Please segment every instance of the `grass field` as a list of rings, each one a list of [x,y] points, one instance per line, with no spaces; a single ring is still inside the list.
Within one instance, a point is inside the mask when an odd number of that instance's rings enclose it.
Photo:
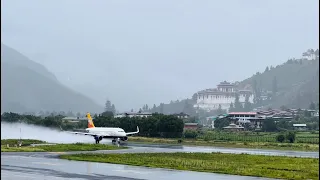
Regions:
[[[127,147],[119,147],[110,145],[100,144],[85,144],[81,143],[69,144],[63,144],[49,145],[33,146],[35,147],[30,146],[28,146],[34,142],[41,143],[47,143],[43,141],[33,140],[27,139],[29,140],[22,140],[23,144],[28,144],[29,142],[29,145],[20,147],[15,147],[17,140],[11,139],[9,140],[1,140],[1,152],[54,152],[75,151],[85,151],[106,150],[111,150],[124,149]],[[7,144],[9,144],[9,147],[7,147]]]
[[[157,138],[135,137],[130,137],[129,140],[131,142],[145,143],[158,144],[180,144],[184,145],[201,146],[212,146],[223,147],[244,148],[251,148],[266,149],[285,150],[306,151],[319,151],[319,144],[296,143],[287,143],[265,142],[239,142],[233,141],[211,140],[207,140],[207,141],[200,139],[183,139],[182,143],[178,143],[178,139]]]
[[[251,155],[241,154],[204,153],[203,153],[142,153],[138,154],[86,154],[64,155],[59,156],[63,159],[83,161],[87,161],[108,163],[132,165],[159,168],[163,168],[183,170],[218,173],[240,175],[275,178],[286,179],[318,179],[319,173],[319,159],[305,158],[280,157],[272,156]]]
[[[199,135],[197,139],[210,140],[232,141],[243,142],[277,142],[276,140],[276,136],[282,133],[278,133],[270,132],[271,133],[265,132],[239,132],[211,131],[207,131],[205,134]],[[315,131],[313,132],[297,132],[296,135],[296,142],[299,143],[319,144],[319,132]]]
[[[28,146],[32,144],[43,144],[47,143],[47,142],[39,140],[31,139],[21,139],[22,141],[22,146]],[[13,146],[18,144],[19,140],[20,139],[1,139],[1,145],[5,145],[9,144],[9,146]]]

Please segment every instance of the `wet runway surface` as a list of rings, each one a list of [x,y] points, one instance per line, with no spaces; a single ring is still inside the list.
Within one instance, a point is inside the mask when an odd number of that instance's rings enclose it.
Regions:
[[[90,153],[141,153],[170,152],[213,152],[236,153],[261,154],[268,155],[285,155],[302,156],[319,157],[312,152],[281,151],[254,149],[246,149],[240,148],[236,149],[211,147],[198,147],[184,146],[133,144],[131,142],[129,149],[115,150],[111,150],[72,152],[1,152],[1,177],[5,179],[12,179],[16,180],[29,179],[33,179],[37,180],[44,179],[72,179],[76,180],[85,179],[100,180],[104,179],[119,180],[133,180],[137,179],[164,180],[178,179],[181,178],[189,180],[200,179],[204,180],[208,179],[237,180],[262,180],[268,178],[251,177],[197,172],[161,169],[123,165],[75,161],[71,161],[58,159],[59,154]]]
[[[238,148],[215,147],[201,146],[188,146],[176,145],[152,144],[128,143],[123,146],[131,147],[128,149],[113,151],[107,150],[109,151],[100,150],[102,151],[93,151],[95,152],[90,151],[84,152],[87,153],[162,153],[185,152],[200,152],[207,153],[216,152],[225,153],[240,154],[244,153],[245,154],[260,155],[281,156],[298,157],[319,158],[319,152],[314,152],[292,151],[277,150],[261,149]],[[71,152],[67,154],[76,153],[84,153],[83,151],[79,152]]]
[[[18,180],[49,180],[53,179],[58,180],[66,179],[79,180],[87,179],[98,180],[106,179],[115,180],[138,180],[142,179],[155,180],[171,180],[180,179],[193,180],[197,179],[206,180],[218,179],[225,180],[263,180],[267,178],[239,176],[210,173],[171,170],[111,164],[73,161],[58,159],[59,153],[38,152],[34,153],[24,152],[9,152],[5,153],[1,153],[1,176],[3,179]],[[236,148],[210,147],[167,145],[141,144],[128,142],[129,149],[109,151],[91,151],[88,153],[133,153],[172,152],[204,152],[241,153],[265,155],[308,157],[319,158],[319,152],[313,152],[285,151],[256,149]],[[81,137],[60,132],[41,127],[19,124],[11,124],[1,123],[1,138],[20,138],[19,129],[22,128],[22,137],[26,139],[38,139],[55,143],[74,143],[79,142],[94,143],[91,137]],[[87,152],[68,152],[62,154],[83,153]],[[107,140],[102,143],[109,144]]]
[[[215,152],[227,153],[240,154],[242,153],[251,154],[261,155],[280,156],[300,157],[319,158],[319,152],[306,152],[300,151],[278,150],[260,149],[238,148],[215,147],[197,146],[188,146],[160,145],[142,144],[128,143],[128,146],[133,148],[129,150],[131,151],[135,151],[158,152],[202,152],[206,153]]]
[[[196,179],[207,180],[217,179],[226,180],[267,180],[267,178],[228,175],[211,173],[207,173],[184,171],[162,169],[121,165],[75,161],[71,161],[54,158],[46,158],[49,157],[55,157],[48,154],[58,154],[56,153],[1,153],[1,178],[5,179],[20,180],[35,180],[54,179],[59,180],[66,179],[81,180],[85,179],[96,180],[138,180],[142,179],[155,180],[166,180],[181,179],[192,180]]]

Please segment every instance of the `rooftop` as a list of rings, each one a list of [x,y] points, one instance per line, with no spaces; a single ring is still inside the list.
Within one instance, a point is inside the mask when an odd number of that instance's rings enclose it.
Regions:
[[[197,123],[186,123],[183,125],[188,125],[191,126],[189,125],[193,126],[197,126],[199,124]]]
[[[293,124],[294,127],[306,127],[308,125],[304,124]]]
[[[227,114],[231,115],[255,115],[258,113],[254,112],[231,112]]]
[[[62,120],[87,120],[87,118],[85,117],[66,117],[62,118]]]
[[[237,125],[233,123],[232,123],[228,126],[222,128],[227,129],[243,129],[244,127]]]

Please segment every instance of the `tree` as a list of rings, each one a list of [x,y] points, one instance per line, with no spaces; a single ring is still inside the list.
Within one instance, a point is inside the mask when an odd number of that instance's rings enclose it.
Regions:
[[[272,84],[272,91],[274,95],[277,93],[278,89],[277,84],[277,80],[276,76],[274,76]]]
[[[242,111],[243,110],[243,106],[242,105],[239,101],[239,94],[237,93],[236,92],[235,97],[234,110],[237,111]]]
[[[295,139],[296,139],[296,135],[295,132],[291,131],[289,131],[286,136],[286,138],[290,143],[294,143]]]
[[[184,137],[187,138],[196,138],[198,135],[197,131],[193,130],[186,130],[184,133]]]
[[[197,101],[197,97],[198,99],[197,93],[194,93],[192,97],[193,104],[194,103],[198,102]]]
[[[224,112],[222,109],[221,104],[219,104],[217,111],[217,115],[223,114]]]
[[[229,112],[233,112],[234,110],[234,104],[232,102],[230,103]]]
[[[106,117],[113,117],[114,115],[112,111],[106,111],[100,114],[103,116]]]
[[[195,115],[196,113],[192,105],[192,104],[189,103],[189,99],[188,98],[185,102],[185,104],[183,108],[183,112],[190,115]]]
[[[153,113],[157,112],[156,111],[156,105],[154,103],[152,110]]]
[[[110,100],[107,100],[105,104],[105,112],[108,111],[109,111],[113,112],[112,105]]]
[[[288,108],[286,106],[282,105],[280,108],[280,110],[284,111]]]
[[[269,71],[269,67],[267,66],[265,70],[265,72],[268,72]]]
[[[160,113],[163,114],[164,114],[164,103],[160,103]]]
[[[316,109],[316,106],[314,102],[311,102],[310,106],[309,104],[309,109],[314,110]]]
[[[244,107],[244,111],[248,112],[252,110],[252,105],[249,101],[249,95],[246,95]]]
[[[113,103],[111,108],[114,115],[116,113],[116,109],[114,104]]]
[[[277,128],[275,123],[273,119],[267,118],[269,119],[265,119],[262,127],[262,130],[266,132],[272,132],[277,131]]]
[[[276,136],[276,140],[281,143],[283,143],[285,140],[285,136],[282,134],[280,134]]]
[[[225,127],[229,125],[230,123],[230,119],[226,118],[217,118],[214,122],[214,127],[218,129],[223,129],[223,127]]]

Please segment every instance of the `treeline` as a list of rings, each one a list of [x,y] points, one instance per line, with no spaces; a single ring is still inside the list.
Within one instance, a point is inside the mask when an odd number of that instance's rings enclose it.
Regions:
[[[111,114],[103,113],[105,114],[94,115],[94,123],[96,127],[118,127],[122,128],[127,132],[136,131],[137,126],[139,126],[139,136],[154,137],[159,137],[170,138],[181,137],[183,132],[184,123],[182,119],[177,118],[176,116],[170,115],[166,115],[155,113],[149,117],[131,117],[114,118]],[[47,127],[60,128],[60,127],[65,130],[79,129],[83,129],[87,128],[87,121],[81,121],[78,123],[72,123],[62,120],[64,116],[59,115],[55,116],[49,116],[45,117],[30,115],[22,115],[9,112],[11,113],[4,113],[0,116],[2,121],[13,122],[21,122],[43,126]]]
[[[261,131],[266,132],[278,132],[283,131],[294,130],[293,124],[306,124],[308,130],[319,130],[319,118],[317,117],[303,116],[298,116],[293,119],[294,120],[289,121],[285,119],[277,119],[277,120],[270,118],[264,120],[263,123]],[[215,120],[214,125],[216,129],[221,130],[225,127],[229,125],[232,121],[227,117],[223,118],[222,118]],[[255,127],[251,124],[249,123],[245,123],[243,127],[245,128],[245,131],[254,131]]]

